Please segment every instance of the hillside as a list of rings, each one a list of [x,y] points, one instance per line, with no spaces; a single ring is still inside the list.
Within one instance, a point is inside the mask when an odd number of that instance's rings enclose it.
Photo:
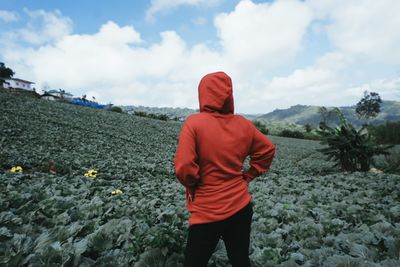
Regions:
[[[307,124],[316,125],[322,120],[321,116],[318,112],[319,107],[317,106],[296,105],[286,109],[277,109],[272,112],[262,115],[257,118],[262,119],[268,121],[275,122],[293,123],[303,125]],[[370,120],[370,124],[379,124],[383,123],[387,121],[400,121],[400,102],[392,101],[383,101],[381,107],[381,111],[376,118]],[[350,122],[355,125],[360,126],[366,121],[362,120],[359,120],[356,115],[355,110],[355,105],[350,107],[340,107],[340,109],[348,120]],[[334,107],[328,107],[328,109],[332,109]],[[332,119],[335,121],[335,118]]]
[[[195,113],[199,111],[196,110],[187,108],[181,108],[159,107],[155,107],[135,106],[131,105],[129,106],[122,106],[123,111],[132,114],[135,112],[143,112],[156,114],[160,114],[167,115],[170,119],[179,118],[185,118],[190,115]]]
[[[321,120],[321,116],[318,112],[319,106],[296,105],[286,109],[278,109],[266,114],[246,114],[238,113],[250,120],[262,119],[271,123],[276,123],[284,125],[306,125],[304,124],[318,125]],[[179,118],[184,118],[199,111],[197,110],[186,108],[153,107],[137,106],[122,106],[123,110],[128,113],[133,113],[136,111],[157,114],[166,114],[170,119]],[[379,115],[375,118],[370,120],[370,124],[381,124],[387,121],[400,121],[400,102],[394,101],[383,101]],[[362,120],[359,120],[355,113],[355,106],[349,107],[340,107],[340,109],[346,117],[353,125],[360,126],[366,121]],[[332,123],[336,123],[337,119],[334,115],[331,119]],[[334,107],[328,107],[328,109],[332,109]]]
[[[132,114],[135,112],[142,112],[167,115],[170,119],[179,118],[185,118],[190,115],[196,113],[200,112],[199,111],[198,109],[182,108],[159,107],[155,107],[137,106],[129,105],[131,106],[122,106],[123,111]],[[256,114],[240,114],[250,120],[256,119],[260,114],[254,115]]]
[[[182,266],[183,252],[187,236],[188,220],[185,199],[185,190],[175,177],[173,163],[181,123],[171,121],[167,122],[104,110],[13,95],[0,91],[0,266],[130,266],[139,267],[152,266],[175,267]],[[277,149],[271,169],[250,183],[249,190],[255,203],[252,223],[250,256],[253,267],[270,266],[398,266],[400,246],[400,188],[400,175],[361,173],[343,174],[316,149],[321,148],[318,142],[270,136]],[[221,240],[210,262],[210,267],[229,267],[224,246]],[[13,173],[10,168],[21,166],[24,171]],[[98,172],[94,177],[86,175],[90,169]]]

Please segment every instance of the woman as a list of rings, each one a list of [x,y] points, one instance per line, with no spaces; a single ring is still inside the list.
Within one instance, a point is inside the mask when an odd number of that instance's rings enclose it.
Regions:
[[[251,198],[247,186],[254,178],[267,170],[271,164],[276,149],[269,139],[258,130],[250,121],[239,115],[234,115],[234,106],[232,90],[232,82],[229,76],[222,72],[207,74],[200,82],[198,89],[200,113],[194,114],[188,117],[183,125],[180,133],[178,146],[174,160],[176,175],[179,180],[186,188],[187,207],[190,214],[188,239],[185,254],[185,267],[206,267],[209,260],[220,238],[224,241],[228,257],[233,267],[245,267],[250,266],[249,253],[250,227],[253,212]],[[242,171],[244,160],[250,154],[250,169]]]

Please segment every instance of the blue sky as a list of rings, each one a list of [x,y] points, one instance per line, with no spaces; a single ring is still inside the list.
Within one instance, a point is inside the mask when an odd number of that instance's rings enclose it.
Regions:
[[[158,17],[156,22],[151,22],[145,21],[146,15],[145,11],[151,6],[151,2],[142,0],[136,1],[129,0],[113,1],[100,1],[90,0],[77,2],[73,1],[6,1],[2,0],[2,9],[7,10],[22,11],[25,9],[34,10],[41,9],[49,11],[58,9],[66,16],[72,19],[74,23],[74,33],[81,34],[92,34],[97,32],[100,26],[111,20],[121,25],[134,25],[137,30],[141,32],[145,40],[152,41],[159,39],[159,32],[167,30],[175,30],[184,37],[196,39],[196,35],[185,29],[193,24],[191,20],[195,17],[203,17],[212,18],[212,14],[223,8],[219,5],[214,5],[206,8],[180,7],[178,12],[171,11]],[[214,30],[206,27],[198,27],[203,37],[213,38]],[[225,6],[228,6],[236,1],[225,1]],[[20,21],[20,25],[23,25],[23,21]]]
[[[400,21],[394,10],[400,10],[400,1],[392,0],[373,1],[299,0],[264,1],[193,0],[111,1],[40,1],[0,0],[0,60],[15,70],[17,77],[34,81],[38,90],[46,88],[61,88],[78,96],[85,94],[95,96],[100,102],[111,102],[118,105],[134,105],[184,107],[197,108],[197,85],[202,76],[210,72],[223,70],[233,78],[236,111],[243,113],[265,113],[277,108],[285,108],[296,104],[338,106],[355,104],[366,90],[376,91],[385,99],[400,100],[400,53],[397,45],[400,41]]]

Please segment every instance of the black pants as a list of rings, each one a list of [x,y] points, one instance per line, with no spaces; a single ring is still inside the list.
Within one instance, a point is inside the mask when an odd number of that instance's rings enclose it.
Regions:
[[[232,216],[221,221],[211,223],[190,225],[187,243],[185,254],[185,260],[184,267],[206,267],[209,260],[220,238],[222,237],[226,248],[229,260],[233,267],[250,267],[249,250],[251,223],[253,212],[252,207],[253,203],[251,201],[249,204]]]

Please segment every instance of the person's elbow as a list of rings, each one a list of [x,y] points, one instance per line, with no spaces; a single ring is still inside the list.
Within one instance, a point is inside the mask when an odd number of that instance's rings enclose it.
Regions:
[[[273,158],[274,154],[275,156],[276,147],[273,143],[271,146],[271,152],[270,152]]]
[[[180,182],[183,185],[187,187],[194,187],[198,181],[198,166],[191,161],[187,160],[180,160],[178,161],[174,161],[175,169],[175,174],[177,178]]]
[[[269,168],[272,163],[273,159],[275,155],[275,146],[274,144],[270,144],[267,149],[266,149],[262,158],[263,158],[263,163],[265,170],[269,169]]]
[[[175,175],[179,181],[183,184],[184,182],[185,167],[186,163],[180,160],[176,157],[175,156],[174,163]]]
[[[267,158],[272,158],[274,157],[276,148],[274,144],[270,143],[267,147],[267,149],[265,151],[264,156]]]

